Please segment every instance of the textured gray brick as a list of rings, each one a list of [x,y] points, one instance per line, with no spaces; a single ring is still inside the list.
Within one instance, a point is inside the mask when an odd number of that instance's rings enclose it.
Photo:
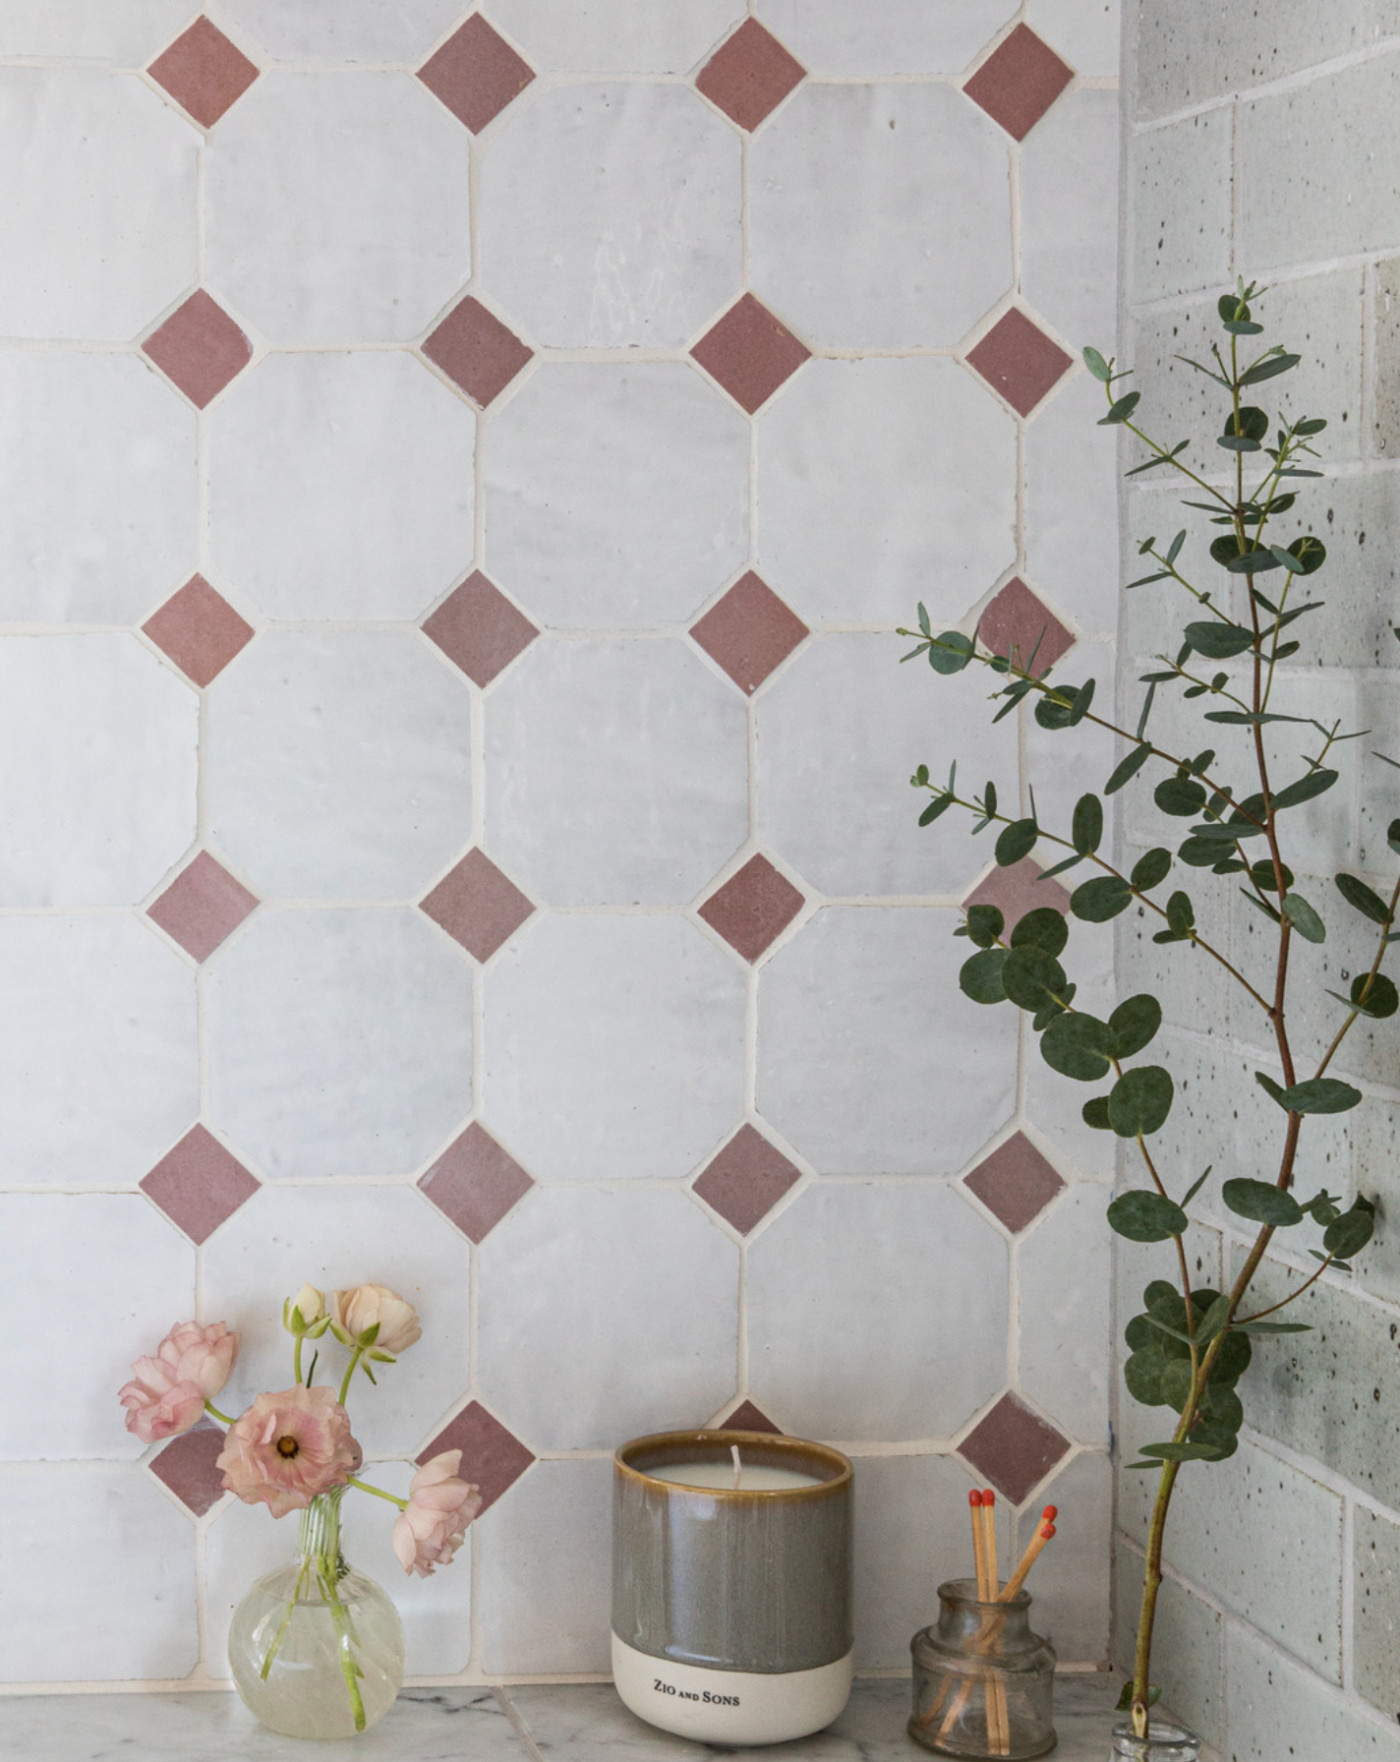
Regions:
[[[1355,1644],[1354,1679],[1357,1690],[1385,1715],[1400,1721],[1400,1523],[1363,1508],[1354,1513],[1354,1547],[1353,1570]]]
[[[1378,265],[1375,271],[1375,345],[1373,443],[1378,453],[1392,460],[1400,457],[1400,259],[1392,259]]]
[[[1266,1644],[1234,1621],[1227,1623],[1226,1646],[1230,1732],[1227,1754],[1232,1762],[1400,1762],[1400,1734],[1384,1726],[1357,1701],[1343,1696],[1303,1667]],[[1299,1596],[1307,1597],[1309,1588],[1299,1585]]]
[[[1227,111],[1217,111],[1185,120],[1137,138],[1130,147],[1132,198],[1130,225],[1132,237],[1132,299],[1141,303],[1227,282],[1230,272],[1231,119]]]

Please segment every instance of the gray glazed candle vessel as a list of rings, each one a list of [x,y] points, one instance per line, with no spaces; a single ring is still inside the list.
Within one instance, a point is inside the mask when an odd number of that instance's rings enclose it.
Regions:
[[[624,1445],[614,1457],[613,1662],[618,1692],[635,1713],[664,1729],[723,1743],[774,1743],[820,1730],[839,1714],[849,1694],[852,1640],[851,1463],[838,1452],[819,1444],[759,1433],[716,1431],[659,1434]],[[668,1467],[699,1462],[728,1466],[736,1444],[746,1468],[796,1471],[810,1483],[759,1490],[683,1485],[665,1479]]]

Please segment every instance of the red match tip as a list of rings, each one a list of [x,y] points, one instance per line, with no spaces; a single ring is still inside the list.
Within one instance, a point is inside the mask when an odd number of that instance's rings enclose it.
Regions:
[[[1043,1511],[1043,1518],[1047,1521],[1053,1523],[1058,1514],[1058,1510],[1056,1506],[1052,1504],[1046,1506]]]
[[[980,1507],[982,1503],[982,1495],[979,1490],[975,1489],[970,1491],[968,1496],[970,1505],[975,1508]]]
[[[996,1495],[992,1488],[984,1488],[982,1492],[982,1503],[986,1506],[994,1506],[996,1502]]]
[[[1054,1537],[1056,1530],[1054,1524],[1046,1522],[1042,1527],[1040,1532],[1043,1539],[1048,1540]]]

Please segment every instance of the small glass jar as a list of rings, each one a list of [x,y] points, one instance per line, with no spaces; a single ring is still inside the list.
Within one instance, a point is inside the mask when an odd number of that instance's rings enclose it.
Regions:
[[[1124,1720],[1115,1726],[1112,1736],[1111,1762],[1167,1762],[1198,1762],[1202,1741],[1198,1735],[1172,1721],[1151,1716],[1147,1737],[1139,1738],[1135,1733],[1131,1720]]]
[[[958,1580],[939,1586],[941,1609],[937,1627],[924,1629],[912,1641],[914,1699],[908,1730],[915,1742],[937,1754],[971,1759],[1006,1758],[1020,1762],[1047,1754],[1057,1743],[1052,1721],[1055,1654],[1048,1642],[1029,1629],[1030,1596],[1023,1591],[1006,1603],[979,1601],[974,1580]]]

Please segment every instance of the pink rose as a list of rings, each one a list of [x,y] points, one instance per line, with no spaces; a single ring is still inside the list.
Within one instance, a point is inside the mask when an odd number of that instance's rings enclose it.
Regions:
[[[176,1325],[160,1345],[155,1356],[143,1356],[133,1363],[135,1378],[120,1389],[118,1399],[128,1410],[126,1428],[147,1444],[188,1431],[201,1419],[205,1400],[218,1392],[227,1380],[238,1352],[239,1337],[220,1322],[205,1327],[192,1321]]]
[[[369,1348],[371,1357],[394,1358],[421,1338],[419,1318],[413,1306],[389,1288],[375,1284],[367,1284],[352,1289],[335,1291],[332,1298],[332,1329],[344,1344]],[[377,1329],[369,1340],[364,1336]]]
[[[246,1503],[265,1502],[274,1517],[308,1507],[313,1497],[332,1486],[344,1483],[360,1466],[363,1452],[351,1434],[348,1414],[329,1387],[295,1387],[280,1392],[260,1394],[230,1428],[216,1465],[223,1470],[224,1485]]]
[[[453,1449],[432,1458],[416,1472],[410,1485],[408,1506],[393,1525],[392,1546],[406,1572],[430,1577],[436,1565],[450,1562],[464,1538],[467,1527],[480,1510],[482,1501],[478,1488],[457,1477],[462,1451]]]
[[[177,1380],[195,1383],[206,1398],[212,1398],[224,1387],[236,1361],[240,1337],[221,1322],[202,1326],[192,1321],[176,1325],[160,1345],[156,1355],[172,1367]]]

